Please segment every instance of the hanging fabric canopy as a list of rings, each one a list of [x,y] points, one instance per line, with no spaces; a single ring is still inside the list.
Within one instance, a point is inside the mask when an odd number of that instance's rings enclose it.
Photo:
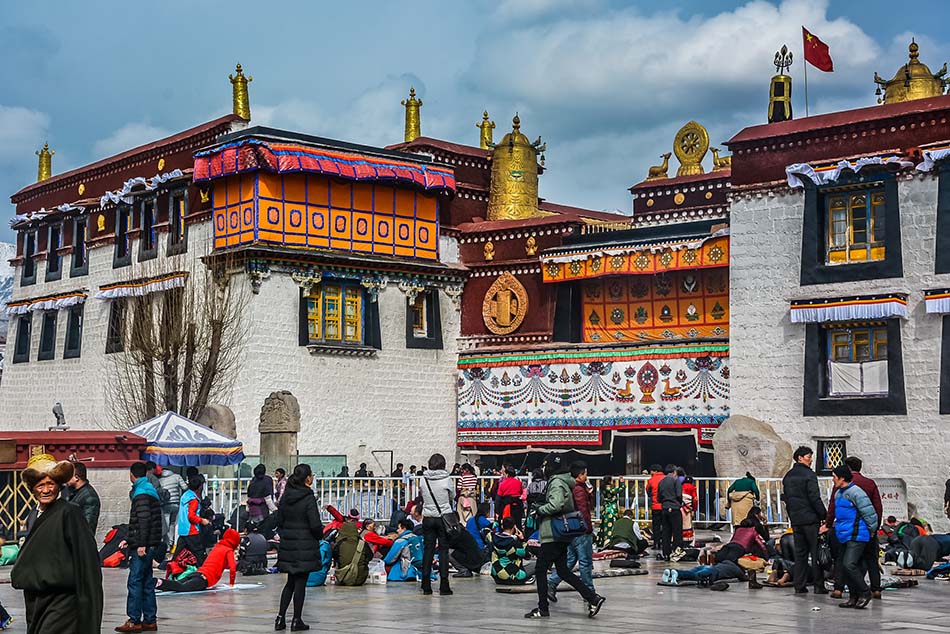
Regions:
[[[925,291],[925,302],[926,312],[932,314],[950,314],[950,289],[942,289],[938,290],[933,290]]]
[[[143,460],[150,460],[161,466],[222,466],[240,464],[244,459],[243,444],[209,428],[173,412],[165,412],[130,429],[130,432],[146,438],[146,445],[143,455]]]
[[[790,311],[791,323],[812,323],[842,321],[898,318],[907,319],[907,296],[903,294],[889,294],[876,296],[807,300],[796,300],[791,302]]]

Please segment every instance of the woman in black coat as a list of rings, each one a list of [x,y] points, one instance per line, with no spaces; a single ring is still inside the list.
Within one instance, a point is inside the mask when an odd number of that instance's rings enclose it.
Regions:
[[[311,467],[305,463],[296,466],[288,482],[277,511],[280,539],[277,568],[288,575],[286,584],[281,595],[279,612],[275,622],[275,630],[284,630],[286,626],[285,618],[287,609],[293,599],[294,610],[290,631],[301,631],[311,629],[302,620],[302,612],[309,573],[321,567],[319,542],[323,534],[323,527],[314,495],[311,489],[313,478]]]

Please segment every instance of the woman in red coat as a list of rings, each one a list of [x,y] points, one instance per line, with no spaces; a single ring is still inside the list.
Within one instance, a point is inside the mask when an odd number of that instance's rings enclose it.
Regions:
[[[683,524],[683,541],[685,545],[692,546],[694,538],[693,521],[695,519],[698,508],[698,492],[692,477],[686,475],[682,485],[683,508],[682,506]]]

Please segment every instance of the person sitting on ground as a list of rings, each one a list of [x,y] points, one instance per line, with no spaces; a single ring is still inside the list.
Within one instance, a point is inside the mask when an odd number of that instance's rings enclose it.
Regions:
[[[458,571],[451,576],[459,578],[468,578],[480,572],[481,567],[488,561],[488,553],[479,548],[473,536],[466,530],[459,533],[457,537],[449,542],[450,551],[449,560]]]
[[[421,528],[423,520],[423,504],[421,500],[416,500],[412,506],[408,519],[414,524],[414,531],[421,531]]]
[[[466,530],[471,534],[480,550],[487,552],[487,545],[484,538],[485,532],[490,530],[492,526],[492,522],[486,517],[490,511],[490,505],[487,503],[482,503],[477,506],[475,515],[466,522]]]
[[[607,549],[626,551],[628,559],[636,559],[648,548],[649,544],[640,533],[639,525],[633,520],[633,513],[632,509],[626,509],[621,517],[615,521],[611,535],[606,545]]]
[[[950,555],[950,534],[933,534],[931,535],[921,535],[915,538],[911,545],[910,552],[905,554],[903,558],[898,557],[898,563],[902,568],[929,571],[934,565],[936,561]]]
[[[755,529],[767,547],[771,538],[767,524],[766,524],[763,516],[761,507],[757,506],[753,506],[745,519],[751,520]]]
[[[235,549],[239,548],[240,536],[234,529],[227,529],[218,543],[213,547],[201,566],[196,569],[192,567],[171,578],[157,581],[156,588],[164,592],[193,592],[206,590],[215,586],[221,578],[226,567],[230,572],[230,586],[234,585],[237,568],[235,557]]]
[[[368,563],[373,556],[372,547],[361,538],[357,524],[358,513],[349,515],[340,528],[335,541],[335,558],[338,563],[336,574],[338,585],[353,586],[360,586],[364,584],[368,576]]]
[[[267,550],[268,546],[266,538],[259,532],[259,524],[255,522],[250,522],[246,525],[244,534],[241,539],[239,547],[238,564],[238,571],[246,576],[250,576],[267,574]]]
[[[321,561],[319,568],[311,572],[306,583],[307,587],[315,587],[324,586],[328,577],[333,558],[332,545],[325,539],[319,541],[319,553]]]
[[[378,534],[376,530],[377,526],[375,520],[367,519],[362,522],[362,537],[371,547],[374,554],[378,552],[385,557],[389,550],[393,545],[394,539]]]
[[[424,545],[422,536],[415,533],[412,520],[404,519],[399,524],[400,532],[382,562],[388,567],[387,580],[391,582],[414,581],[421,578],[420,570],[423,556]]]
[[[513,519],[509,517],[502,520],[500,533],[489,533],[488,538],[492,550],[491,559],[491,575],[495,583],[499,585],[527,585],[533,581],[535,561],[527,560],[528,556],[525,547],[524,536],[515,524]]]
[[[883,538],[883,542],[890,542],[893,535],[895,535],[898,524],[897,517],[891,515],[886,518],[879,531],[879,538]]]

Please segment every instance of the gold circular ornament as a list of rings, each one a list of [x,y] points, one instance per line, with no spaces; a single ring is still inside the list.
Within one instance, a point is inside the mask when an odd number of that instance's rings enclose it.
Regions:
[[[504,272],[491,285],[485,295],[483,302],[482,313],[484,322],[489,331],[498,335],[507,335],[518,329],[523,321],[528,309],[528,295],[523,285],[510,273]]]
[[[709,148],[709,138],[707,130],[701,125],[694,121],[690,121],[678,131],[674,140],[674,152],[680,163],[680,167],[677,172],[677,176],[695,175],[705,173],[701,164]]]
[[[83,195],[85,191],[85,186],[82,182],[78,187],[78,193],[79,195]]]
[[[164,169],[165,165],[165,160],[164,158],[160,158],[158,162],[158,170],[160,171]]]
[[[98,232],[104,232],[106,227],[106,219],[104,214],[100,213],[97,218],[97,224]]]
[[[674,203],[678,205],[682,204],[685,200],[685,195],[681,192],[674,195]]]
[[[653,206],[655,201],[653,200],[655,199],[651,198],[646,201],[646,205],[647,207],[651,207]]]
[[[705,198],[708,200],[712,199],[713,195],[714,194],[710,191],[705,194]]]

